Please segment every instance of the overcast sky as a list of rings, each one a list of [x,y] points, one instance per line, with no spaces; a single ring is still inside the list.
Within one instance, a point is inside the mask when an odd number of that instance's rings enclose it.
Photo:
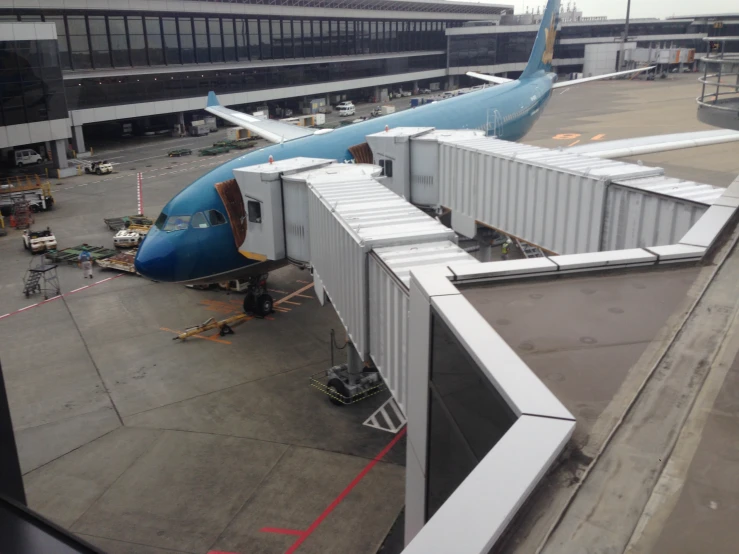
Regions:
[[[701,13],[739,13],[739,0],[702,0],[698,2],[694,0],[632,0],[631,7],[631,17],[651,17],[664,18],[676,15],[693,15]],[[584,16],[606,16],[610,19],[625,19],[627,0],[577,0],[578,11],[582,11]],[[525,6],[532,7],[534,12],[539,5],[542,9],[546,4],[546,0],[492,0],[488,3],[513,4],[517,13],[525,13]],[[563,6],[567,6],[567,0],[560,0]]]

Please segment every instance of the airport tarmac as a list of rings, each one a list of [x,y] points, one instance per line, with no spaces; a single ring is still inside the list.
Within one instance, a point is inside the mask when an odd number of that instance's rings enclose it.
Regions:
[[[351,407],[337,408],[309,385],[307,377],[330,366],[329,330],[343,328],[330,306],[320,307],[312,293],[310,275],[293,267],[279,270],[269,278],[275,299],[285,298],[270,319],[247,321],[228,336],[172,341],[175,333],[210,318],[239,313],[242,295],[153,282],[137,277],[97,271],[93,280],[84,281],[76,267],[59,267],[63,297],[38,305],[40,298],[23,298],[21,279],[32,257],[21,246],[20,232],[12,231],[0,243],[0,350],[29,504],[38,511],[112,554],[160,554],[172,552],[204,554],[210,550],[240,553],[376,553],[404,503],[404,439],[361,424],[388,397],[385,392]],[[695,98],[699,85],[692,74],[667,80],[594,83],[555,94],[540,121],[524,142],[545,146],[565,146],[579,140],[604,140],[706,128],[695,120]],[[85,243],[112,246],[112,236],[102,219],[136,211],[136,172],[144,172],[144,211],[154,218],[173,195],[208,170],[234,156],[169,158],[155,151],[149,160],[144,152],[169,145],[143,138],[123,147],[116,173],[108,177],[80,176],[54,184],[55,210],[37,215],[37,227],[51,226],[61,246]],[[736,144],[657,155],[670,174],[726,187],[739,170]],[[584,389],[576,391],[583,422],[596,419],[616,383],[604,379],[598,397]],[[658,312],[633,331],[644,344],[668,315]],[[690,284],[680,281],[660,292],[676,303]],[[539,341],[514,334],[510,341]],[[580,135],[570,139],[556,138],[562,134]],[[627,307],[639,308],[638,296]],[[557,395],[556,379],[550,384]]]

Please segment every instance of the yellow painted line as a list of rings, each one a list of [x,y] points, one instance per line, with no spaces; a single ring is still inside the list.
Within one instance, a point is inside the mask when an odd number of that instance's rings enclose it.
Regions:
[[[573,146],[579,143],[581,141],[579,140],[575,140],[575,141],[569,144],[568,146]]]
[[[600,140],[606,135],[604,134],[599,134],[595,136],[590,140]]]
[[[194,338],[206,340],[210,340],[210,341],[222,344],[226,344],[230,345],[232,343],[229,341],[210,336],[194,335],[187,338]],[[165,331],[178,335],[182,334],[182,332],[163,327],[159,329]]]
[[[299,306],[303,304],[291,301],[286,301],[283,303]]]
[[[302,280],[298,280],[295,282],[306,284],[311,283],[308,281]]]
[[[314,297],[309,295],[299,294],[295,296],[297,297],[309,299],[313,299]]]
[[[310,288],[314,286],[314,283],[310,283],[305,286],[282,298],[274,302],[274,305],[278,305],[282,303],[286,302],[292,298],[304,292]]]

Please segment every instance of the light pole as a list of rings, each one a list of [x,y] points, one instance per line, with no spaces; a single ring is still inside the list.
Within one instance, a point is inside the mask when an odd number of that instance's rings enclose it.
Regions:
[[[619,70],[624,68],[624,49],[626,40],[627,40],[629,28],[630,10],[630,6],[631,0],[627,0],[627,8],[624,32],[622,40],[621,45],[619,56],[618,68]]]

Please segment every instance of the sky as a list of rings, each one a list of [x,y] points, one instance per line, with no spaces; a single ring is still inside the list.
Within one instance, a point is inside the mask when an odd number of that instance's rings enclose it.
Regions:
[[[662,19],[673,16],[686,15],[694,15],[702,13],[739,13],[739,0],[702,0],[698,3],[694,0],[631,0],[631,17],[636,18],[654,17]],[[625,19],[627,0],[576,0],[578,11],[583,11],[583,16],[606,16],[610,19]],[[525,13],[525,6],[531,7],[535,12],[538,5],[543,9],[546,4],[546,0],[492,0],[488,3],[513,4],[516,13]],[[562,5],[567,6],[567,0],[561,0]]]

